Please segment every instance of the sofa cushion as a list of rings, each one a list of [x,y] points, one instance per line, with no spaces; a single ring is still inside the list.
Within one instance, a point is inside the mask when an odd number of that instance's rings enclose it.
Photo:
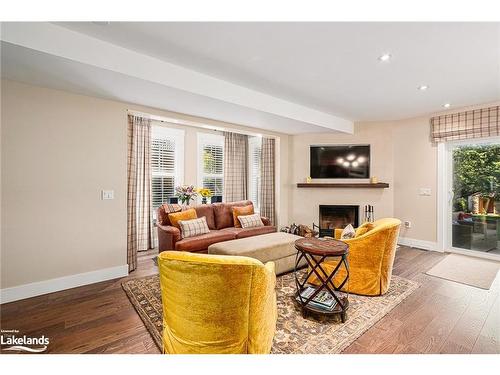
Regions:
[[[186,238],[176,242],[175,246],[175,250],[182,251],[200,251],[205,250],[212,244],[216,243],[230,240],[235,239],[235,234],[229,231],[210,231],[209,233],[190,238]]]
[[[213,204],[214,213],[215,219],[215,225],[218,230],[229,227],[234,227],[232,208],[236,206],[240,207],[243,206],[253,205],[251,201],[245,200],[246,201],[241,201],[229,203],[217,203]]]
[[[247,206],[242,206],[240,207],[236,206],[232,208],[233,216],[234,227],[239,228],[243,227],[242,226],[238,218],[239,216],[243,216],[250,215],[254,214],[254,209],[253,205],[249,205]]]
[[[171,225],[179,229],[180,229],[180,227],[178,221],[183,220],[188,220],[195,219],[197,218],[197,214],[195,210],[193,209],[189,209],[187,210],[175,213],[172,213],[168,215]]]
[[[260,235],[264,234],[273,233],[277,231],[276,227],[272,226],[263,226],[261,227],[245,228],[241,228],[241,230],[236,234],[236,238],[243,238]]]
[[[198,217],[200,217],[205,216],[208,226],[210,230],[215,230],[216,228],[215,222],[213,205],[209,204],[203,204],[195,207],[194,208],[196,212]]]

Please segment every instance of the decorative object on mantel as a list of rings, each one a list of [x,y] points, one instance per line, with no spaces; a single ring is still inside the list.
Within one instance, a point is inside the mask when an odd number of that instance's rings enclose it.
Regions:
[[[306,179],[306,183],[308,183],[308,184],[312,182],[312,179],[309,175]]]
[[[201,195],[202,199],[202,204],[207,204],[207,198],[209,198],[213,196],[212,192],[210,189],[206,188],[200,188],[196,191]]]
[[[195,187],[192,185],[185,185],[181,186],[177,186],[175,189],[175,194],[176,196],[183,205],[185,205],[189,206],[191,200],[194,200],[197,196],[198,194]]]
[[[297,183],[297,188],[389,188],[389,184],[384,182],[370,183],[372,182],[366,183],[357,183],[353,182],[353,183],[347,182],[349,183],[343,183],[339,182],[337,183]]]
[[[378,178],[376,176],[372,176],[370,179],[370,182],[373,184],[377,184],[378,182]]]
[[[365,205],[364,210],[364,219],[363,221],[364,223],[369,222],[373,222],[374,220],[374,207],[371,205]]]

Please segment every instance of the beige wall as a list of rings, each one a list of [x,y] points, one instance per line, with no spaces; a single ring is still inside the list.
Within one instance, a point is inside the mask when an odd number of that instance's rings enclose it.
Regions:
[[[121,104],[3,81],[2,82],[2,213],[2,241],[1,284],[3,288],[122,265],[126,264],[126,168],[127,137],[123,129],[125,118]],[[100,201],[100,189],[115,189],[115,200]]]
[[[373,204],[376,218],[393,216],[393,198],[394,194],[393,175],[392,123],[357,123],[355,127],[355,131],[353,135],[334,133],[308,134],[293,136],[291,140],[290,153],[293,157],[290,184],[291,193],[290,214],[292,221],[303,224],[312,225],[313,222],[318,224],[319,204],[351,204],[360,205],[360,212],[365,204]],[[309,146],[315,144],[371,144],[371,176],[377,176],[380,182],[386,182],[390,184],[390,189],[363,189],[341,188],[330,189],[318,188],[297,188],[296,183],[304,182],[309,174]]]
[[[411,228],[402,227],[400,233],[401,237],[433,242],[437,242],[437,146],[430,141],[430,134],[429,117],[419,118],[394,122],[393,127],[394,167],[394,216],[403,221],[411,221]],[[418,193],[420,188],[431,188],[431,196],[422,196]]]
[[[148,108],[2,80],[1,95],[2,121],[1,155],[1,206],[1,289],[9,287],[118,266],[126,265],[126,212],[127,108],[163,116],[173,116],[228,128],[252,131],[252,129]],[[186,126],[185,182],[196,184],[196,129]],[[280,183],[288,182],[288,136],[269,132],[278,139],[281,166],[278,177]],[[280,223],[288,222],[288,191],[279,188],[278,205]],[[116,199],[103,201],[99,194],[102,189],[114,190]]]

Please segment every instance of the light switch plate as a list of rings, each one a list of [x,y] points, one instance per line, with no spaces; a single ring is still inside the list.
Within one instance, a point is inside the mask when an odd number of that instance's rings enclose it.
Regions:
[[[104,200],[110,200],[114,199],[114,190],[102,190],[101,193],[101,199]]]
[[[419,191],[419,195],[424,196],[430,196],[431,194],[431,189],[429,188],[420,188]]]

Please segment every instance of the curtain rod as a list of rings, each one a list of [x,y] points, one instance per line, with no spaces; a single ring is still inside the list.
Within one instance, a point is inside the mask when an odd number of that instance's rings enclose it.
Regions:
[[[266,134],[237,129],[221,127],[221,126],[210,125],[202,122],[182,119],[177,118],[173,117],[160,116],[156,115],[133,110],[127,109],[128,114],[142,117],[161,122],[169,123],[177,125],[181,125],[200,128],[217,131],[224,132],[224,131],[236,133],[253,136],[271,138],[277,138],[277,136]]]

